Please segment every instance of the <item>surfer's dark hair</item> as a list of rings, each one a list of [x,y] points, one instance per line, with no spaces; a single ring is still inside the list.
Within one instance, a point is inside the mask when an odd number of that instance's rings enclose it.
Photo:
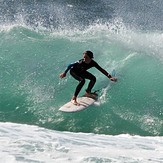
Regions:
[[[86,51],[85,54],[87,54],[89,57],[90,58],[92,59],[93,57],[93,53],[90,51]]]

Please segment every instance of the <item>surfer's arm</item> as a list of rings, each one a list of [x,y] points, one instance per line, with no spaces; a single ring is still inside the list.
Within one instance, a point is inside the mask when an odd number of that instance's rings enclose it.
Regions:
[[[75,63],[72,63],[68,65],[66,70],[65,71],[66,74],[77,62],[73,62]]]
[[[117,79],[115,78],[114,78],[105,70],[96,63],[95,67],[106,76],[112,81],[115,81],[116,83]]]
[[[73,62],[75,63],[72,63],[68,65],[66,70],[62,73],[60,75],[61,80],[62,78],[66,77],[67,72],[78,62]]]

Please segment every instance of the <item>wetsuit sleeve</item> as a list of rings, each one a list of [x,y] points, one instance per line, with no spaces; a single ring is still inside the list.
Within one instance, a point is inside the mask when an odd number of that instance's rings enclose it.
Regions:
[[[66,74],[77,62],[73,62],[75,63],[72,63],[68,65],[66,70],[65,71]]]
[[[94,64],[96,64],[94,66],[101,72],[105,75],[108,76],[110,74],[105,70],[95,62]]]

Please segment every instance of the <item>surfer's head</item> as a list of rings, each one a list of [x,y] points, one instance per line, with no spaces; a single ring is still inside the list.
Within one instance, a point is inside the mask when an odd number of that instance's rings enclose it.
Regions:
[[[93,57],[93,53],[91,51],[87,51],[83,54],[87,54],[91,60]]]
[[[86,51],[83,55],[84,62],[88,64],[90,63],[93,57],[93,53],[90,51]]]

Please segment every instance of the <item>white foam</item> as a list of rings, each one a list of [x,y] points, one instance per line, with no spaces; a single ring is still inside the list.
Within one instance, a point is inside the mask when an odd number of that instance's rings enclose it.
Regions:
[[[71,162],[110,162],[137,162],[141,163],[148,162],[161,162],[163,159],[163,137],[145,137],[126,135],[119,135],[115,136],[107,135],[100,135],[80,133],[60,132],[37,127],[19,124],[7,123],[0,123],[0,161],[9,163],[26,162],[42,162],[47,163],[60,162],[64,163]]]

